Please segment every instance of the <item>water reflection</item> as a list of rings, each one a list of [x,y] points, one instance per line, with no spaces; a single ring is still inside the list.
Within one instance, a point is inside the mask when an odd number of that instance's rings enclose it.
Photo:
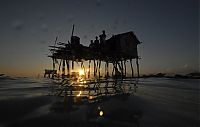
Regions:
[[[139,126],[139,122],[142,117],[142,111],[137,109],[134,109],[134,107],[128,107],[129,105],[128,106],[129,99],[125,100],[121,100],[117,98],[110,98],[109,100],[105,100],[100,102],[84,104],[79,103],[77,102],[81,100],[72,101],[72,98],[68,97],[67,101],[65,102],[61,101],[57,102],[54,103],[51,108],[51,112],[59,113],[65,115],[66,121],[72,121],[71,119],[75,120],[74,121],[73,127],[78,126],[76,122],[82,122],[83,124],[82,126],[102,126]],[[81,97],[76,97],[76,99],[81,99]]]
[[[79,77],[74,80],[67,80],[67,79],[60,84],[54,85],[54,88],[51,94],[60,97],[59,100],[52,105],[51,110],[52,112],[63,113],[67,113],[67,118],[73,118],[75,117],[76,121],[82,121],[88,125],[86,126],[97,125],[105,126],[110,125],[121,126],[132,125],[139,126],[139,120],[141,117],[142,112],[137,110],[133,110],[127,107],[129,98],[134,91],[134,85],[131,79],[101,79],[97,80],[93,79],[89,79],[85,80],[83,77]],[[83,117],[82,119],[78,117]]]
[[[77,96],[78,97],[80,97],[82,92],[81,90]]]

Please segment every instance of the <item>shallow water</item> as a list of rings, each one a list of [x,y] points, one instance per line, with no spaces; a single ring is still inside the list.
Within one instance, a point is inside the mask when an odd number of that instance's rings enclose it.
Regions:
[[[199,99],[199,95],[200,87],[198,79],[178,79],[154,78],[140,79],[137,91],[134,95],[132,95],[125,99],[120,99],[120,97],[116,97],[107,101],[93,105],[70,106],[67,104],[62,102],[63,98],[52,96],[50,96],[53,83],[48,79],[15,78],[0,78],[0,126],[22,126],[26,127],[31,126],[64,126],[68,127],[83,126],[89,126],[93,127],[98,126],[137,126],[136,122],[131,116],[130,120],[128,116],[131,113],[139,114],[139,123],[140,127],[195,127],[198,125],[199,117],[199,108],[200,104]],[[90,111],[94,112],[95,106],[101,106],[103,109],[105,119],[101,118],[97,118],[94,116],[90,117],[91,122],[87,123],[87,112]]]
[[[0,99],[4,99],[20,97],[31,97],[38,96],[47,95],[48,92],[50,92],[49,90],[51,82],[51,81],[46,79],[42,79],[24,78],[0,78]]]

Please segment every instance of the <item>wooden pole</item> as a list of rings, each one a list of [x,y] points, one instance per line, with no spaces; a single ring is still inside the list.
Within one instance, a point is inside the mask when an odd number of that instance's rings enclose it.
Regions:
[[[53,58],[52,57],[53,61],[53,70],[55,70],[55,59]]]
[[[113,65],[112,76],[113,77],[115,69],[115,62],[113,62]]]
[[[89,69],[88,74],[88,78],[90,78],[90,68],[91,60],[89,60]]]
[[[140,76],[139,71],[139,67],[138,58],[136,58],[137,71],[138,79]]]
[[[72,60],[72,70],[74,70],[74,60]]]
[[[134,72],[132,63],[132,59],[130,59],[131,70],[132,74],[132,79],[134,76]]]
[[[107,76],[107,63],[106,61],[105,68],[105,79]]]
[[[55,59],[53,57],[53,71],[55,70]],[[54,78],[54,72],[53,72],[52,77],[53,80]]]
[[[55,40],[53,54],[52,52],[53,57],[54,57],[55,46],[58,38],[58,35]],[[53,70],[55,70],[55,58],[53,58],[52,57],[53,61]],[[52,77],[53,79],[54,77],[54,73]]]
[[[124,72],[123,65],[123,61],[121,59],[121,74],[123,78]]]
[[[74,26],[76,25],[73,25],[72,31],[72,35],[70,36],[73,36],[74,30]]]
[[[94,78],[96,75],[96,68],[95,59],[93,60],[94,62]]]
[[[124,74],[126,78],[126,60],[124,60]]]
[[[69,62],[70,61],[66,60],[67,68],[67,74],[69,77],[70,73],[70,67]]]
[[[109,63],[107,61],[106,65],[107,63],[107,77],[109,77]]]
[[[59,63],[58,72],[59,70],[58,75],[59,78],[60,76],[60,71],[62,62],[62,58]]]
[[[98,66],[99,62],[97,59],[96,69],[95,70],[97,75],[98,70]]]
[[[101,63],[101,59],[99,62],[98,72],[99,70],[99,80],[101,76],[100,71]]]
[[[81,69],[83,69],[85,78],[86,78],[86,73],[84,63],[82,60],[81,65]]]
[[[63,60],[62,73],[62,78],[64,78],[65,74],[65,60]]]

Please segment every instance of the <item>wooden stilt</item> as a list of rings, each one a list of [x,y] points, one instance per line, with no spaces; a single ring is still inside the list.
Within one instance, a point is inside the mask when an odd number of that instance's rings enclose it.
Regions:
[[[123,77],[124,73],[123,62],[123,61],[121,59],[121,74]]]
[[[55,59],[53,57],[52,61],[53,59],[53,70],[55,70]],[[52,75],[52,79],[54,79],[54,72]]]
[[[55,70],[55,59],[53,57],[53,70]]]
[[[138,58],[136,58],[137,71],[138,79],[140,76],[139,71],[139,67]]]
[[[109,62],[105,63],[107,64],[107,77],[109,77]]]
[[[132,74],[132,79],[134,76],[134,72],[132,63],[132,59],[130,59],[131,70]]]
[[[89,60],[89,66],[88,70],[89,68],[88,73],[88,78],[90,78],[90,68],[91,60]]]
[[[126,60],[124,60],[124,74],[126,78]]]
[[[101,59],[99,62],[98,73],[99,71],[99,80],[101,76],[100,68],[101,66]]]
[[[94,77],[96,77],[96,66],[95,59],[93,60],[94,62]]]
[[[97,59],[95,64],[96,64],[95,68],[96,66],[95,71],[97,77],[98,69],[98,61]]]
[[[74,60],[72,60],[72,70],[74,70]]]
[[[62,78],[66,77],[65,76],[65,60],[63,60],[62,73]]]
[[[83,69],[83,62],[81,60],[81,69]]]
[[[61,70],[62,58],[59,63],[58,72],[58,77],[60,77],[60,72]]]
[[[115,62],[113,62],[113,67],[112,74],[112,78],[114,76],[115,68]]]
[[[67,76],[71,75],[70,74],[70,67],[69,62],[70,61],[66,60],[67,70]]]
[[[105,78],[107,78],[107,63],[106,61],[105,68],[105,73],[104,71],[105,75]]]
[[[81,63],[81,69],[83,69],[84,75],[85,79],[86,77],[86,73],[85,68],[83,60]]]

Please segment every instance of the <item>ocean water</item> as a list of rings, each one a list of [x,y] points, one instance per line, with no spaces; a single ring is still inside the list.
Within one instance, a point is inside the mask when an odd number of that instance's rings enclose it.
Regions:
[[[200,119],[199,111],[200,107],[200,94],[199,96],[200,86],[199,79],[180,79],[158,78],[152,78],[140,79],[137,92],[125,99],[120,99],[120,97],[111,98],[105,102],[95,104],[94,106],[83,105],[66,108],[70,106],[64,102],[62,97],[51,96],[52,86],[55,85],[50,79],[17,78],[6,77],[0,77],[0,127],[17,127],[15,126],[26,127],[43,126],[70,127],[84,126],[90,127],[103,126],[107,127],[114,126],[116,127],[121,126],[126,126],[155,127],[198,127]],[[98,118],[93,115],[89,116],[92,122],[87,121],[87,112],[93,112],[95,106],[101,106],[104,112],[104,118]],[[136,119],[129,116],[131,112],[138,114]]]
[[[47,79],[43,79],[25,78],[10,78],[12,77],[6,78],[7,77],[3,78],[4,77],[0,78],[0,97],[1,101],[3,99],[15,98],[20,97],[33,97],[45,95],[49,92],[50,92],[49,90],[51,83],[51,81]]]

